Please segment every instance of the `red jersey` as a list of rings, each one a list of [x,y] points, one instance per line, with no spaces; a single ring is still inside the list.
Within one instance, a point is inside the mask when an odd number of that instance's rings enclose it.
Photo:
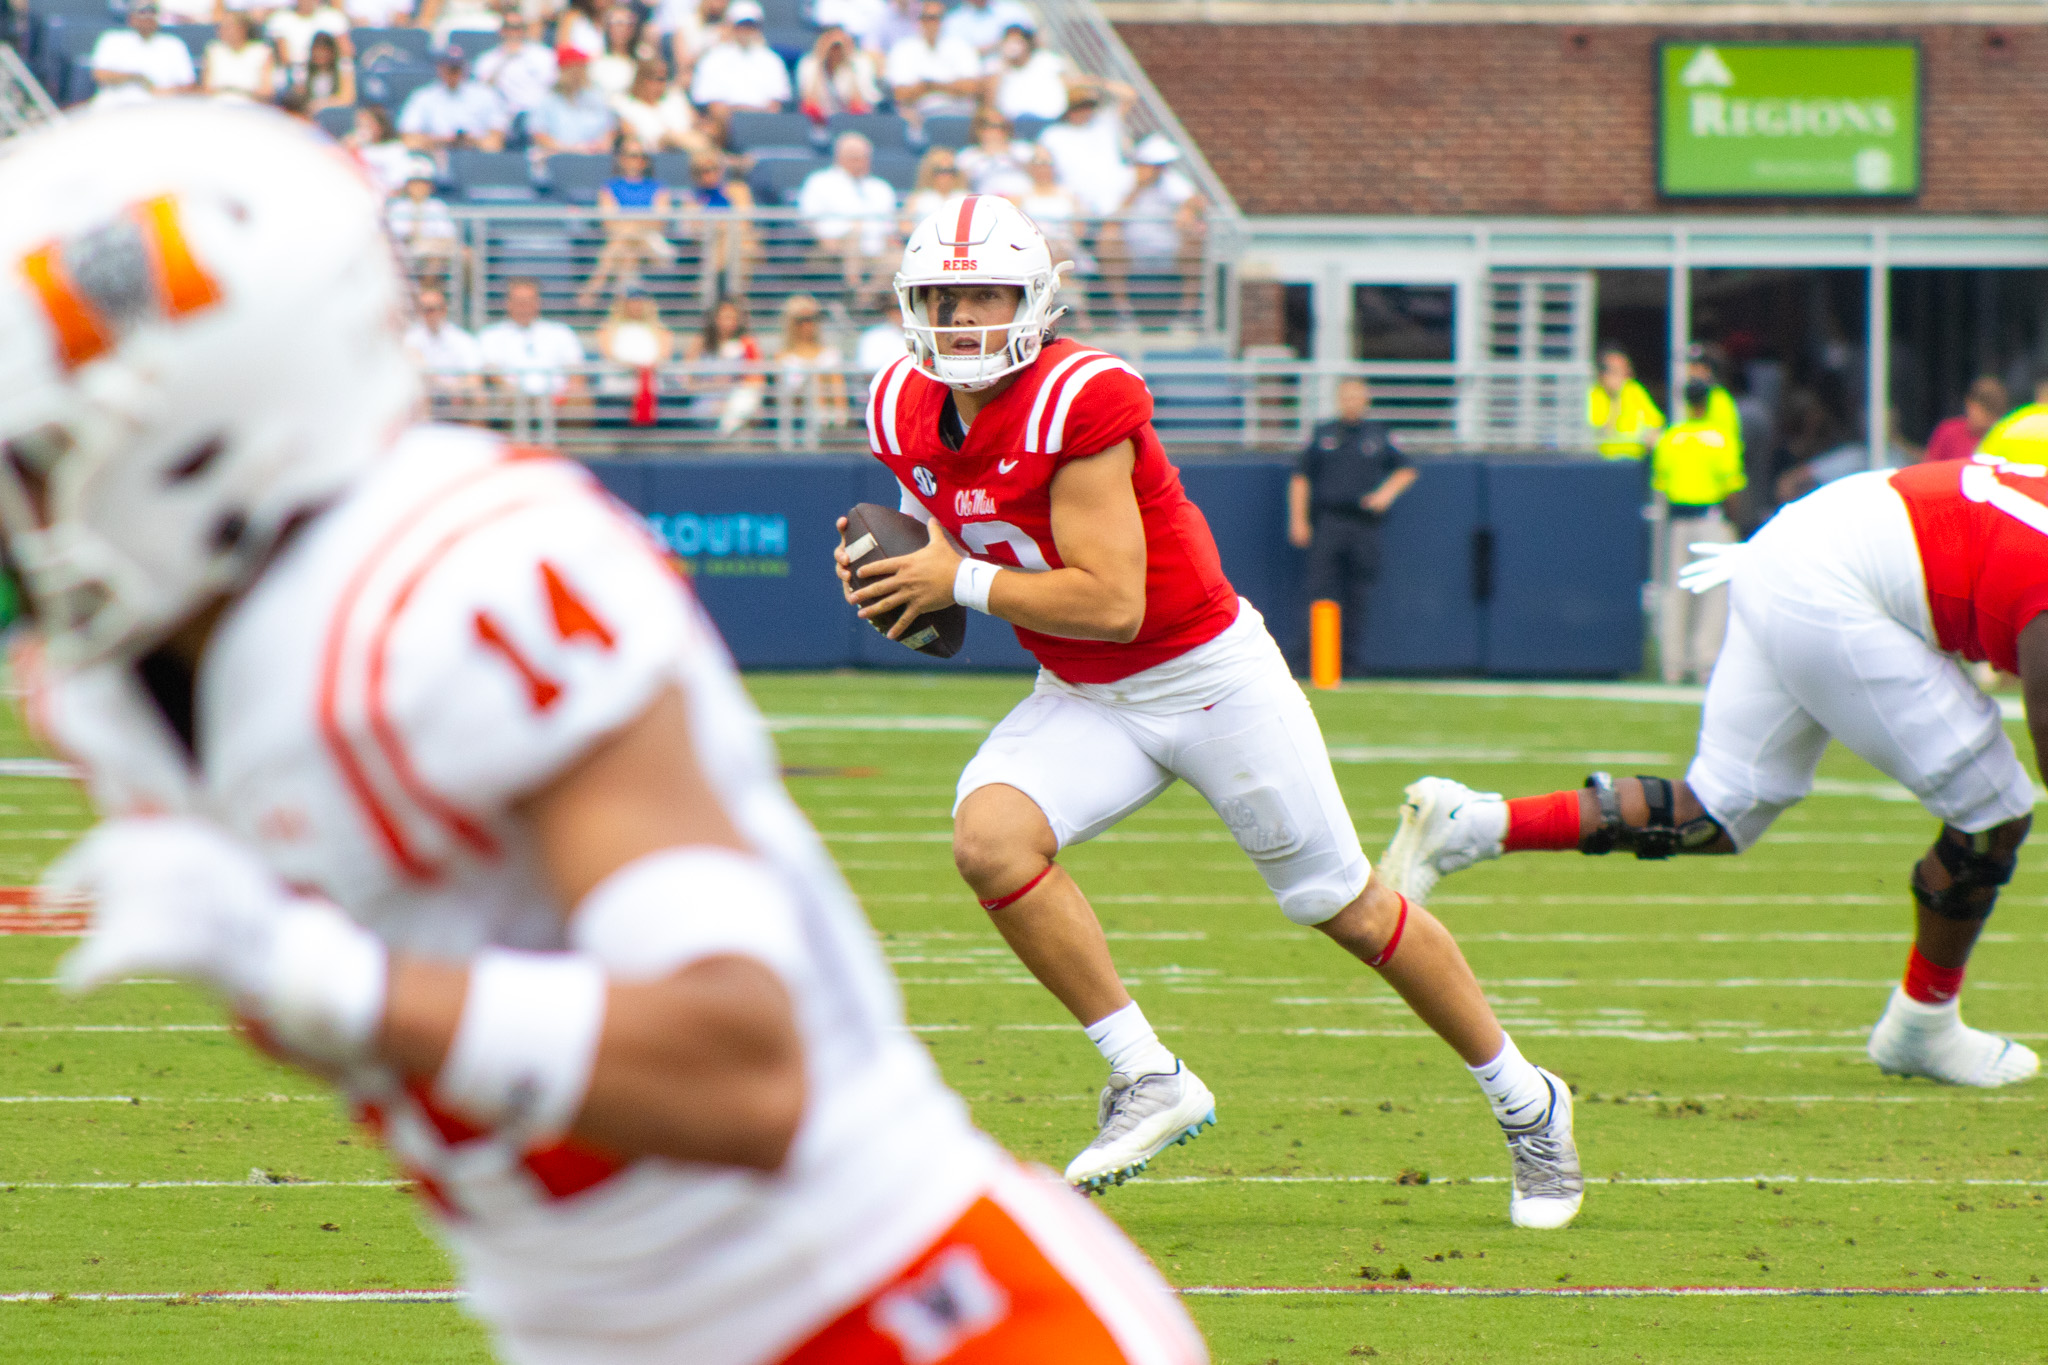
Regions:
[[[1940,648],[2017,674],[2017,638],[2021,630],[2048,608],[2048,467],[1976,456],[1969,460],[1916,465],[1893,474],[1890,481],[1905,501],[1922,561],[1933,628]]]
[[[1066,639],[1015,626],[1020,643],[1058,677],[1077,684],[1113,682],[1165,662],[1215,638],[1237,615],[1239,598],[1223,573],[1213,536],[1200,510],[1189,500],[1151,425],[1152,396],[1137,371],[1115,357],[1065,340],[1054,342],[975,418],[960,449],[950,449],[940,435],[941,416],[951,390],[904,358],[875,377],[866,414],[872,452],[974,558],[1033,573],[1062,567],[1051,524],[1050,482],[1065,462],[1101,453],[1129,438],[1137,451],[1132,480],[1147,540],[1145,613],[1139,636],[1127,643]]]

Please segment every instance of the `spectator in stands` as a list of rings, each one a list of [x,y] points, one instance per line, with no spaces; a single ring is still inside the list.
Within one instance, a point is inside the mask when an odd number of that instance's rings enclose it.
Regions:
[[[811,20],[821,28],[838,28],[845,32],[858,46],[879,61],[887,55],[888,43],[878,39],[892,9],[890,0],[814,0],[811,9]],[[904,34],[915,29],[915,9],[913,5]]]
[[[836,114],[863,114],[871,112],[883,102],[879,74],[873,56],[858,47],[845,29],[834,25],[821,30],[813,49],[799,61],[796,73],[799,109],[820,125]]]
[[[416,0],[344,0],[341,6],[353,29],[401,28],[413,25]]]
[[[677,84],[685,89],[691,84],[697,59],[711,47],[725,40],[727,33],[725,15],[729,0],[658,0],[651,23],[673,67]]]
[[[582,52],[586,58],[593,58],[604,49],[603,29],[599,14],[599,0],[569,0],[553,11],[552,45],[559,56],[565,48]]]
[[[1135,92],[1122,84],[1082,82],[1070,90],[1066,117],[1041,131],[1038,141],[1053,157],[1061,181],[1079,197],[1091,216],[1107,218],[1117,214],[1132,189],[1134,174],[1123,158],[1124,117],[1135,102]]]
[[[620,3],[605,11],[602,22],[602,49],[591,61],[590,82],[609,100],[624,95],[632,84],[642,63],[659,56],[643,19],[630,4]]]
[[[861,19],[849,16],[845,21],[857,35],[865,48],[883,62],[899,42],[919,32],[923,0],[887,0],[879,17],[868,20],[870,27],[861,32]]]
[[[471,148],[495,151],[502,148],[509,116],[502,101],[488,86],[467,77],[465,60],[459,49],[447,49],[437,62],[437,80],[414,91],[401,111],[398,127],[408,147],[416,151],[441,153],[453,148]]]
[[[415,154],[398,135],[388,110],[383,105],[365,104],[357,107],[353,129],[341,140],[387,197],[401,191]]]
[[[989,59],[986,100],[997,112],[1012,120],[1029,116],[1054,121],[1064,116],[1068,105],[1069,67],[1064,57],[1038,47],[1035,31],[1027,22],[1013,24],[1004,36],[996,54]]]
[[[781,401],[795,419],[808,412],[812,428],[835,427],[847,421],[848,409],[843,355],[823,339],[823,310],[815,297],[800,293],[787,298],[782,311],[783,330],[777,355]]]
[[[215,37],[204,49],[202,91],[208,95],[261,101],[269,99],[277,90],[278,76],[272,46],[256,36],[247,14],[229,8],[223,11]]]
[[[1930,462],[1968,459],[1974,454],[1985,434],[2005,415],[2011,406],[2008,393],[2003,383],[1994,376],[1986,375],[1978,378],[1970,386],[1965,396],[1962,414],[1945,419],[1936,425],[1928,440],[1924,460]]]
[[[834,144],[834,164],[808,175],[799,194],[798,211],[810,228],[821,252],[840,261],[855,310],[865,310],[895,268],[897,196],[887,182],[872,174],[872,143],[857,133],[842,134]]]
[[[175,25],[215,23],[221,8],[215,0],[157,0],[160,21]],[[31,6],[23,4],[12,7],[17,15],[25,13]]]
[[[622,132],[629,133],[644,147],[652,151],[681,150],[696,151],[709,150],[709,143],[697,126],[696,114],[680,90],[669,83],[666,67],[658,57],[642,63],[629,90],[611,102]]]
[[[656,416],[657,367],[667,365],[674,357],[675,341],[672,331],[663,324],[654,298],[638,287],[626,289],[613,304],[596,340],[599,357],[619,370],[600,375],[599,391],[614,396],[630,395],[635,399],[634,422],[640,425],[652,424]]]
[[[793,93],[788,69],[766,43],[762,28],[763,12],[756,0],[734,0],[725,8],[730,37],[706,50],[697,62],[690,97],[715,127],[714,141],[722,143],[731,114],[738,111],[781,111],[792,101]]]
[[[524,14],[514,10],[502,16],[498,45],[478,56],[474,70],[475,79],[493,90],[511,115],[534,114],[552,91],[559,74],[555,52],[532,38],[532,27]]]
[[[692,392],[691,409],[696,420],[729,436],[751,423],[761,408],[766,378],[758,372],[763,353],[750,331],[746,311],[734,297],[721,296],[707,314],[700,336],[690,338],[687,351],[692,371],[689,381]]]
[[[743,287],[745,275],[760,252],[750,216],[756,202],[746,181],[732,174],[724,155],[709,147],[692,155],[691,183],[680,196],[683,222],[702,234],[704,267],[713,277],[737,278],[733,287]]]
[[[496,384],[533,396],[577,394],[587,390],[582,376],[568,372],[569,367],[582,365],[586,355],[572,328],[542,317],[539,282],[527,276],[508,281],[505,299],[506,318],[483,329],[477,338],[484,368]]]
[[[626,289],[637,285],[641,268],[674,262],[676,252],[662,232],[674,206],[668,191],[653,175],[651,157],[638,142],[622,135],[617,141],[614,176],[599,189],[598,206],[604,220],[606,239],[594,272],[578,299],[586,307],[597,304],[609,282]]]
[[[888,53],[885,75],[900,113],[918,128],[926,117],[970,114],[980,93],[982,65],[978,52],[968,42],[942,34],[946,13],[942,0],[922,0],[917,33],[898,40]]]
[[[482,356],[476,339],[449,320],[448,299],[442,289],[431,287],[420,290],[417,299],[417,317],[403,336],[403,344],[426,377],[430,392],[438,394],[467,394],[475,392],[481,385]]]
[[[1082,248],[1084,207],[1072,191],[1060,184],[1051,154],[1041,147],[1032,151],[1027,166],[1030,182],[1027,192],[1014,198],[1020,209],[1038,226],[1047,239],[1053,262],[1073,261],[1074,270],[1063,279],[1060,299],[1070,310],[1077,325],[1087,325],[1087,290],[1079,286],[1076,278],[1097,273],[1097,260]]]
[[[430,30],[433,45],[437,47],[447,46],[450,34],[457,32],[494,32],[498,30],[502,17],[492,0],[422,0],[416,25]]]
[[[1100,242],[1101,266],[1121,321],[1135,320],[1128,286],[1131,275],[1178,276],[1181,284],[1179,307],[1184,315],[1196,311],[1201,280],[1200,260],[1204,237],[1202,205],[1193,185],[1174,166],[1180,152],[1166,136],[1154,133],[1135,149],[1132,185],[1114,219],[1103,226]]]
[[[413,158],[402,193],[389,201],[386,211],[386,226],[410,270],[418,277],[446,276],[461,253],[458,230],[446,203],[434,195],[436,172],[431,158],[419,155]]]
[[[975,193],[996,195],[1017,200],[1031,189],[1032,181],[1027,168],[1033,150],[1030,144],[1013,141],[1010,121],[992,109],[984,108],[975,115],[971,128],[971,143],[959,153],[959,167]]]
[[[325,31],[313,35],[306,68],[294,86],[304,95],[308,116],[316,115],[327,108],[351,108],[358,100],[354,58],[343,54],[340,41]]]
[[[1019,27],[1031,32],[1035,27],[1028,10],[1017,0],[963,0],[945,17],[943,29],[945,36],[958,39],[975,50],[979,57],[993,56],[1011,28]]]
[[[858,337],[853,368],[857,373],[872,377],[909,353],[899,317],[879,318],[862,330]]]
[[[937,211],[948,201],[964,196],[969,188],[958,166],[956,152],[944,147],[932,147],[921,158],[914,187],[904,200],[901,229],[907,235],[919,223]]]
[[[327,33],[346,47],[350,26],[347,16],[324,0],[294,0],[292,7],[274,12],[265,24],[265,35],[275,44],[283,61],[290,67],[294,86],[303,82],[315,34]]]
[[[107,30],[98,37],[88,60],[98,89],[94,104],[100,106],[141,102],[153,97],[193,90],[198,81],[189,49],[181,39],[161,31],[159,11],[152,0],[131,5],[126,26]]]
[[[526,122],[531,141],[542,153],[600,153],[611,149],[618,120],[606,96],[589,83],[590,60],[575,48],[560,48],[556,54],[558,75],[555,87]]]

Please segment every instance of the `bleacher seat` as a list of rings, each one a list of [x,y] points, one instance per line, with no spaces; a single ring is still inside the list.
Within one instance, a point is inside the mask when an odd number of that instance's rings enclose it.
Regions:
[[[449,32],[445,46],[462,52],[467,62],[473,66],[478,57],[498,45],[498,36],[495,31],[469,30],[464,29]]]
[[[868,138],[878,155],[886,152],[905,150],[909,147],[909,125],[901,115],[889,113],[850,114],[843,113],[830,116],[826,125],[826,142],[828,146],[842,134],[849,132],[858,133]]]
[[[810,0],[761,0],[765,26],[791,26],[809,23]]]
[[[765,205],[794,205],[807,175],[831,163],[820,157],[776,157],[760,160],[749,176],[749,183],[758,202]]]
[[[651,159],[653,173],[663,184],[672,188],[689,186],[694,183],[692,168],[693,154],[686,151],[656,152]]]
[[[921,157],[918,153],[906,150],[892,151],[878,151],[873,158],[873,174],[881,178],[901,195],[906,194],[915,186]]]
[[[1229,359],[1224,347],[1202,346],[1146,351],[1139,358],[1155,403],[1154,424],[1162,431],[1181,433],[1221,433],[1235,430],[1242,425],[1245,393],[1242,379],[1222,372],[1212,375],[1159,374],[1150,367],[1160,362],[1199,362],[1216,365],[1220,371]],[[1174,296],[1178,300],[1178,284]]]
[[[813,125],[808,117],[800,113],[773,113],[753,111],[736,111],[729,120],[728,143],[733,151],[744,152],[773,147],[794,148],[811,148],[814,144]]]
[[[467,151],[458,150],[448,153],[448,179],[459,199],[469,203],[527,203],[539,197],[532,183],[528,160],[523,153]]]
[[[787,25],[771,23],[763,28],[764,41],[792,70],[793,80],[795,64],[815,47],[817,36],[823,30],[809,23]]]
[[[431,65],[433,58],[431,48],[431,34],[429,30],[413,28],[355,28],[352,33],[359,73],[396,65]]]
[[[596,204],[600,188],[614,176],[614,158],[608,155],[560,153],[548,158],[545,173],[551,198],[561,202],[582,205]]]
[[[924,124],[924,141],[928,146],[948,148],[958,150],[968,146],[972,136],[972,120],[971,116],[951,115],[927,117]]]
[[[1012,121],[1013,138],[1020,141],[1035,142],[1041,133],[1055,121],[1037,116],[1023,115]]]
[[[381,105],[390,113],[394,120],[400,115],[406,101],[415,91],[436,79],[435,68],[430,64],[387,65],[358,75],[358,98],[360,103]]]
[[[348,107],[333,107],[322,110],[315,116],[316,123],[327,133],[338,140],[347,136],[354,126],[356,111],[352,105]]]
[[[18,6],[16,12],[17,37],[25,32],[26,44],[22,54],[41,79],[45,71],[42,65],[45,49],[46,33],[53,20],[84,21],[97,24],[102,28],[119,23],[118,12],[110,0],[39,0],[36,4],[27,10],[25,24],[21,17],[22,11]]]
[[[209,24],[186,24],[164,25],[162,31],[180,39],[186,46],[194,63],[195,71],[203,77],[204,51],[216,36],[216,25]]]
[[[101,33],[120,25],[110,16],[54,14],[43,20],[39,78],[58,103],[68,105],[90,96],[95,88],[90,75],[89,56]]]

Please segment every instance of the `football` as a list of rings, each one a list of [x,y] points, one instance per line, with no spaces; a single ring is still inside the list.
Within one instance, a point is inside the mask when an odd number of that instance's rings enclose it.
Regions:
[[[912,516],[878,504],[859,503],[847,513],[843,540],[851,567],[856,571],[865,566],[915,552],[930,543],[925,524]],[[921,616],[912,622],[899,639],[901,643],[932,657],[951,658],[963,646],[969,609],[957,604]],[[893,618],[871,617],[869,623],[885,635],[894,623]]]

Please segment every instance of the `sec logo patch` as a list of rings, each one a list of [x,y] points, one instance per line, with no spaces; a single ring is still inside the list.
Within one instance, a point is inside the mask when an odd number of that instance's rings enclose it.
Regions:
[[[937,494],[938,481],[932,472],[922,464],[913,467],[912,477],[918,491],[923,495],[928,497]]]

